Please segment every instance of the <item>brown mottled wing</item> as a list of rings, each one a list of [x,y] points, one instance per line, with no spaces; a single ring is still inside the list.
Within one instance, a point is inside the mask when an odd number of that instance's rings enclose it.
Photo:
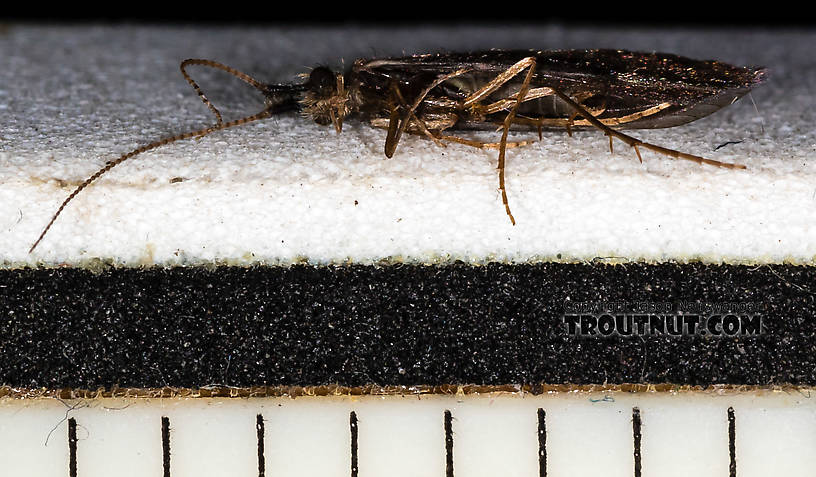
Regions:
[[[603,109],[600,119],[617,118],[633,114],[664,104],[671,105],[657,113],[627,123],[620,128],[658,128],[675,126],[696,120],[734,102],[764,80],[765,69],[738,67],[715,61],[701,61],[670,54],[633,52],[618,50],[567,50],[545,51],[511,50],[491,50],[471,53],[446,53],[356,61],[354,71],[364,85],[376,88],[377,84],[395,80],[405,87],[417,86],[439,75],[468,67],[468,73],[449,80],[433,90],[432,94],[458,100],[464,98],[518,61],[529,56],[535,56],[537,61],[536,72],[530,87],[553,87],[571,96],[593,94],[584,104],[589,107]],[[554,118],[569,117],[574,111],[555,97],[543,97],[523,104],[518,111],[519,116]],[[488,98],[487,103],[508,97],[519,90],[524,75],[519,75],[508,82]],[[494,125],[460,121],[456,129],[482,129]]]

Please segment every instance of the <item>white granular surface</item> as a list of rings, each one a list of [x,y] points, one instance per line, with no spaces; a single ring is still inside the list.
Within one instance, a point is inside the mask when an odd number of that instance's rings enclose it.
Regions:
[[[734,30],[619,30],[563,27],[332,29],[182,28],[134,26],[11,26],[0,32],[0,263],[10,266],[39,263],[78,264],[98,259],[128,265],[190,263],[366,263],[394,259],[416,262],[578,260],[617,256],[616,260],[696,260],[738,263],[813,262],[816,251],[816,105],[812,95],[816,79],[815,32]],[[497,190],[496,152],[455,145],[442,148],[421,137],[405,136],[392,160],[383,155],[385,131],[349,120],[340,135],[293,113],[146,153],[113,169],[71,203],[33,254],[26,253],[57,207],[75,186],[107,162],[146,142],[213,123],[209,112],[179,74],[178,63],[188,57],[212,58],[244,70],[267,82],[291,82],[317,63],[341,68],[358,57],[491,48],[602,48],[671,52],[697,58],[769,67],[770,79],[749,97],[707,118],[676,128],[632,132],[641,139],[717,160],[746,164],[747,171],[727,170],[678,161],[645,151],[643,164],[620,142],[610,155],[606,137],[595,131],[545,133],[542,141],[507,153],[507,189],[517,225],[510,225]],[[229,119],[258,110],[261,103],[250,90],[228,76],[194,70],[205,89]]]

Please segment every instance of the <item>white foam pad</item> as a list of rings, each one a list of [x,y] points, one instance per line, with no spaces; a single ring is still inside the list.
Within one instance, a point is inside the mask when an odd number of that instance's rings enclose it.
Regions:
[[[596,257],[618,257],[622,260],[694,260],[760,263],[786,260],[810,263],[816,254],[816,127],[811,88],[816,80],[816,63],[809,49],[816,41],[814,33],[714,31],[651,32],[552,28],[459,28],[454,33],[442,26],[419,30],[298,29],[293,30],[132,27],[58,28],[13,25],[0,40],[0,110],[3,114],[0,153],[0,263],[16,265],[39,262],[76,264],[96,259],[128,264],[202,263],[374,262],[390,258],[421,262],[511,260],[587,260]],[[392,160],[383,155],[385,131],[348,120],[341,134],[293,113],[148,152],[111,170],[73,200],[32,255],[27,250],[70,191],[107,162],[132,149],[156,139],[211,124],[212,116],[178,72],[178,62],[187,57],[208,57],[234,66],[269,82],[290,82],[316,64],[340,65],[361,57],[490,47],[545,48],[611,47],[663,51],[743,65],[761,65],[770,68],[770,80],[753,94],[759,113],[747,98],[709,117],[678,128],[631,132],[637,137],[669,148],[748,166],[746,171],[721,169],[671,159],[643,150],[644,164],[620,141],[611,155],[606,137],[598,131],[548,132],[535,144],[507,152],[507,191],[517,225],[511,226],[498,193],[497,152],[455,144],[442,148],[421,137],[405,136]],[[190,68],[230,119],[259,110],[260,104],[240,81]],[[498,141],[499,133],[477,136]]]

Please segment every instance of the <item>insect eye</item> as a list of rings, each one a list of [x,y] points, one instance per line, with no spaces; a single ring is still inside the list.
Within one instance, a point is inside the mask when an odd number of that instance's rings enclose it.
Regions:
[[[308,88],[312,91],[321,95],[330,95],[334,93],[336,89],[336,76],[329,68],[323,67],[316,67],[310,74],[307,83]]]

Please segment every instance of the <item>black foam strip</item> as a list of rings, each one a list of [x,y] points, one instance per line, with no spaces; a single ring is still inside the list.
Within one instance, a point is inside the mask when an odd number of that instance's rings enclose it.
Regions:
[[[787,266],[709,266],[697,264],[625,265],[569,264],[497,265],[395,266],[111,269],[98,274],[78,269],[1,270],[0,280],[0,385],[32,388],[193,387],[217,384],[236,386],[338,384],[348,386],[361,385],[669,383],[696,385],[723,384],[816,384],[815,296],[816,268]],[[577,336],[583,324],[599,324],[602,315],[592,305],[670,307],[670,316],[689,316],[690,303],[714,305],[730,303],[745,307],[743,314],[761,317],[761,333],[725,337],[687,333],[683,336],[641,334],[601,336],[596,327],[594,336]],[[567,323],[574,314],[579,320],[572,334]]]

